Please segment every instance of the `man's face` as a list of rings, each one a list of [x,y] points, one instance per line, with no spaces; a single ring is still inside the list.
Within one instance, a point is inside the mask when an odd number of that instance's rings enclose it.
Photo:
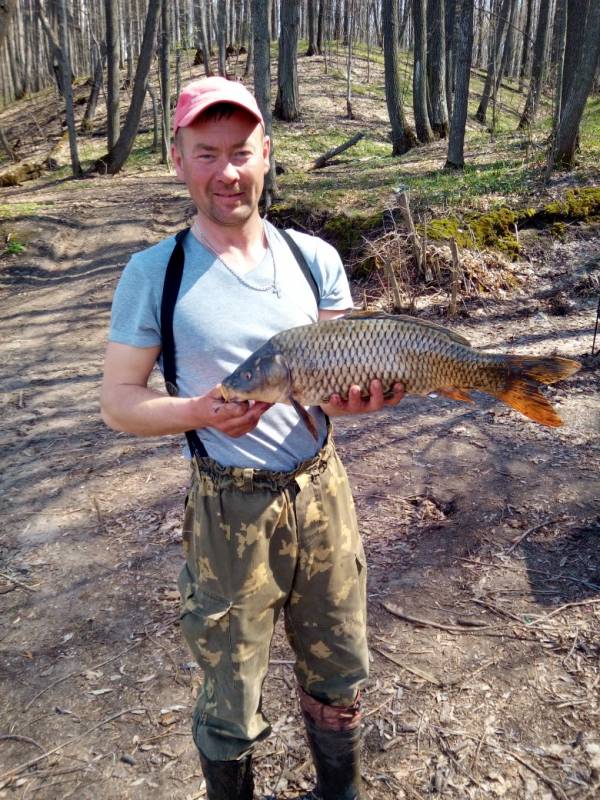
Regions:
[[[269,168],[270,143],[261,126],[252,116],[240,110],[230,116],[198,121],[187,127],[180,129],[172,153],[177,176],[186,183],[190,195],[200,214],[220,225],[239,226],[258,213],[258,204],[264,184],[264,177]]]

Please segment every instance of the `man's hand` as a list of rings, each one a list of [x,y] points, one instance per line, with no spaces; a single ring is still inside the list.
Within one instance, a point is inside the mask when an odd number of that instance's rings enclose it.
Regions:
[[[251,403],[247,401],[239,402],[235,401],[225,402],[220,391],[220,387],[216,386],[210,392],[197,400],[204,405],[204,412],[209,416],[204,426],[213,428],[230,437],[237,438],[242,436],[254,429],[263,413],[270,408],[272,404],[258,401]]]
[[[101,401],[102,415],[106,424],[113,429],[144,436],[153,436],[182,433],[189,430],[212,427],[231,437],[239,437],[253,429],[262,415],[271,406],[266,403],[225,403],[218,385],[209,390],[206,394],[195,397],[172,397],[148,387],[148,379],[160,351],[160,347],[142,348],[111,342],[107,346]]]
[[[376,412],[387,406],[396,406],[404,396],[404,386],[399,383],[393,385],[393,396],[384,399],[384,395],[381,380],[372,380],[369,388],[370,394],[367,399],[362,399],[360,386],[354,385],[350,387],[348,399],[344,401],[338,394],[332,395],[328,403],[321,406],[324,412],[330,416],[347,415]]]

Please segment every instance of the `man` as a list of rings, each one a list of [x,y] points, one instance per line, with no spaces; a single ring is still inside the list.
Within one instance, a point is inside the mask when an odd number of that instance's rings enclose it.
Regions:
[[[241,84],[214,77],[191,83],[182,92],[175,110],[173,160],[178,178],[185,182],[198,211],[190,231],[183,240],[183,272],[172,322],[176,351],[177,397],[158,393],[147,387],[149,375],[157,359],[164,370],[171,350],[161,312],[164,281],[177,248],[172,237],[131,258],[115,294],[102,393],[102,417],[112,428],[145,436],[186,432],[192,453],[192,482],[187,502],[183,530],[186,563],[178,581],[182,597],[181,626],[190,647],[205,674],[194,715],[193,733],[200,755],[209,800],[245,800],[253,797],[252,750],[270,731],[261,700],[275,621],[283,609],[288,637],[295,653],[300,702],[317,773],[317,788],[323,800],[359,798],[359,690],[368,673],[365,612],[365,562],[346,475],[335,452],[326,415],[376,411],[401,399],[401,385],[384,401],[381,384],[373,382],[368,400],[353,386],[346,401],[335,395],[323,408],[312,409],[320,438],[316,443],[292,407],[262,403],[224,403],[218,383],[259,346],[280,330],[343,314],[353,306],[340,256],[324,241],[296,232],[292,237],[302,254],[299,261],[281,233],[260,217],[258,205],[269,164],[270,144],[256,100]],[[301,265],[302,255],[318,288],[319,305]]]

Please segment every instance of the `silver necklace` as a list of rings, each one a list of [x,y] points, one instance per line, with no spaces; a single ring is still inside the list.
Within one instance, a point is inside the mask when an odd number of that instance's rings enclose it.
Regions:
[[[270,285],[263,287],[256,286],[243,279],[236,271],[229,266],[226,262],[218,253],[199,226],[196,220],[193,225],[193,227],[202,243],[212,254],[226,269],[229,273],[235,277],[240,284],[249,289],[259,292],[265,292],[270,291],[279,298],[281,294],[277,281],[277,272],[275,259],[273,254],[269,237],[267,232],[263,225],[263,231],[267,245],[267,253],[270,255],[273,267],[273,272],[272,281]]]

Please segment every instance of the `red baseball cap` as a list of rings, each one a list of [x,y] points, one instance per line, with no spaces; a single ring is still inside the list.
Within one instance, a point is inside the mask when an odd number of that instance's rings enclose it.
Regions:
[[[173,126],[175,135],[179,128],[188,126],[204,111],[212,105],[225,102],[234,104],[245,110],[256,118],[264,128],[264,120],[254,97],[239,81],[232,81],[220,76],[214,76],[190,82],[180,93],[175,111]]]

